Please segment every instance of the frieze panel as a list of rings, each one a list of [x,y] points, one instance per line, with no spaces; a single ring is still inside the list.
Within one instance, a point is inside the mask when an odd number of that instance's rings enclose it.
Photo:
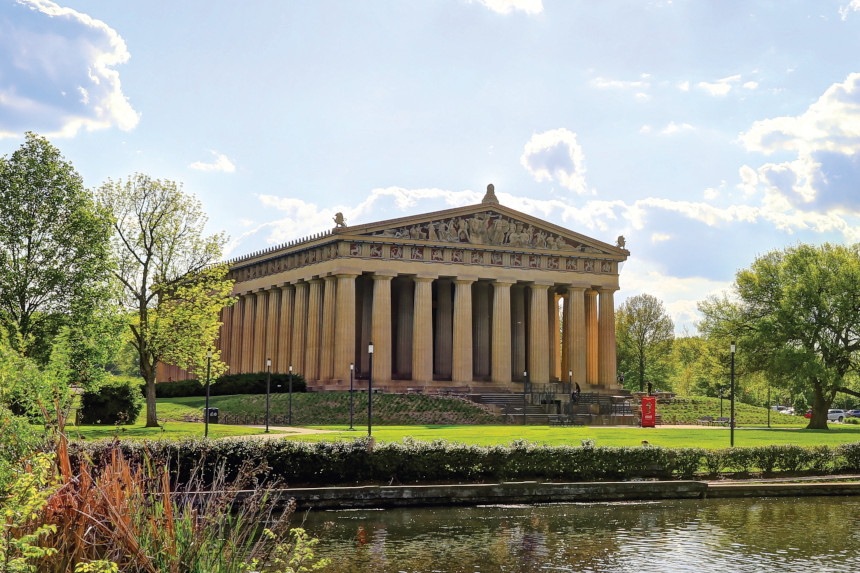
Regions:
[[[503,264],[503,260],[502,253],[495,251],[493,251],[490,256],[490,264],[500,266]]]
[[[411,247],[411,260],[424,260],[424,247]]]
[[[570,271],[574,271],[578,270],[577,259],[571,258],[567,258],[566,261],[566,270]]]
[[[533,255],[529,255],[528,264],[529,262],[529,268],[535,269],[539,268],[539,264],[540,260],[538,256]]]
[[[511,266],[516,267],[521,267],[523,266],[522,259],[522,255],[520,254],[512,254],[511,257]]]
[[[382,245],[376,244],[372,244],[370,247],[370,258],[382,258]]]
[[[362,256],[362,245],[357,243],[351,243],[350,246],[350,256]]]
[[[403,259],[403,247],[398,245],[392,245],[390,248],[390,259]]]
[[[592,260],[585,260],[584,263],[584,271],[587,272],[594,272],[594,261]]]
[[[463,261],[463,251],[458,249],[452,251],[452,262],[455,263],[462,263]]]
[[[606,273],[610,273],[611,271],[611,263],[607,261],[603,261],[601,264],[601,272]]]
[[[484,265],[484,253],[479,251],[471,251],[471,264]]]
[[[549,257],[547,265],[547,268],[551,270],[559,270],[559,258],[557,257]]]
[[[413,239],[484,245],[519,247],[526,247],[551,250],[574,251],[599,254],[604,251],[579,243],[570,242],[563,236],[505,216],[490,212],[484,212],[465,217],[454,217],[377,231],[372,236],[388,237],[398,239]]]
[[[444,262],[444,254],[443,249],[433,248],[431,251],[431,260],[434,262]]]

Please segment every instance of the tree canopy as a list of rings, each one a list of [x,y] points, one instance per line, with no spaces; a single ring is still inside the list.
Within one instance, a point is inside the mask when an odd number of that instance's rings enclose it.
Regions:
[[[110,219],[85,189],[79,174],[46,139],[28,132],[22,146],[8,157],[0,158],[0,298],[0,320],[12,347],[44,364],[50,356],[52,338],[64,324],[74,328],[91,323],[91,311],[101,307],[110,294],[109,247]]]
[[[827,412],[838,392],[859,396],[849,385],[860,363],[860,247],[824,244],[819,246],[800,245],[770,252],[757,258],[750,268],[738,272],[735,285],[737,301],[712,299],[701,305],[704,332],[723,337],[732,336],[738,339],[738,354],[744,356],[744,363],[751,372],[764,372],[772,384],[789,389],[810,389],[813,397],[812,414],[808,428],[827,429]]]
[[[99,202],[112,212],[114,232],[112,242],[116,278],[121,283],[120,304],[133,317],[130,321],[131,342],[138,354],[140,372],[146,383],[147,426],[157,426],[155,391],[156,368],[159,362],[168,362],[188,370],[198,370],[206,361],[207,350],[212,349],[220,325],[218,318],[220,310],[231,302],[232,281],[226,279],[227,265],[217,263],[226,240],[224,234],[204,235],[204,227],[207,220],[198,199],[184,193],[180,185],[168,180],[157,180],[138,173],[125,181],[108,181],[98,191]],[[224,368],[215,352],[212,370],[217,373]]]
[[[615,313],[618,351],[619,372],[625,373],[625,386],[634,387],[638,384],[639,390],[643,390],[647,379],[658,384],[665,383],[669,378],[672,361],[671,356],[672,344],[674,337],[674,324],[660,300],[648,293],[628,298]]]

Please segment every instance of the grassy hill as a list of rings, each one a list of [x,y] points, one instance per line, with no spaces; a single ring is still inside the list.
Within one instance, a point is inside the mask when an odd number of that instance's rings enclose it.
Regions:
[[[476,424],[501,424],[501,418],[490,413],[474,403],[459,398],[433,397],[423,395],[375,394],[373,398],[373,425]],[[349,425],[349,392],[327,392],[323,393],[293,393],[292,420],[293,425]],[[265,414],[266,395],[233,395],[210,398],[210,406],[219,408],[219,416],[248,416],[237,423],[261,423]],[[202,396],[159,400],[159,419],[178,420],[201,418],[205,400]],[[273,425],[284,424],[289,408],[289,395],[285,394],[270,395],[270,420]],[[355,393],[354,424],[359,426],[367,423],[368,398],[366,393]]]
[[[373,398],[374,425],[398,425],[501,424],[502,420],[473,403],[459,398],[434,397],[422,395],[376,394]],[[349,394],[344,392],[293,393],[293,425],[343,425],[349,423]],[[703,416],[720,417],[719,398],[693,396],[677,398],[671,404],[658,404],[658,410],[665,424],[694,424]],[[211,397],[211,406],[219,408],[221,416],[243,416],[237,423],[261,423],[265,414],[265,395],[234,395]],[[201,418],[204,400],[201,396],[159,400],[159,419],[180,421]],[[739,426],[766,426],[768,409],[736,403],[736,416]],[[270,420],[273,425],[284,424],[288,411],[289,395],[279,394],[270,396]],[[365,425],[367,418],[367,393],[355,393],[354,425]],[[808,422],[802,417],[771,412],[771,426],[804,426]],[[729,417],[729,400],[724,400],[723,415]]]

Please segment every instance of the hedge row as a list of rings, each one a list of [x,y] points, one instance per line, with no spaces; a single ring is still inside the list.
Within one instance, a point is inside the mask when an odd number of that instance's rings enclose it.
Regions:
[[[258,372],[256,373],[249,373],[226,375],[215,379],[210,382],[210,395],[215,396],[245,394],[266,394],[267,372]],[[160,382],[155,384],[156,398],[172,398],[205,395],[205,383],[198,380],[180,380],[182,381]],[[270,393],[285,393],[289,391],[289,374],[271,373]],[[307,387],[305,379],[299,374],[292,374],[292,392],[305,392]]]
[[[699,448],[622,447],[564,446],[545,446],[522,441],[505,446],[474,446],[441,441],[423,442],[407,439],[401,442],[377,444],[369,452],[367,437],[348,442],[326,442],[310,443],[285,440],[248,439],[238,440],[205,440],[197,439],[145,442],[75,442],[71,450],[75,459],[85,456],[98,466],[108,460],[116,447],[128,458],[166,463],[178,484],[186,484],[195,476],[208,483],[217,471],[222,471],[230,482],[242,472],[251,472],[260,480],[276,479],[290,486],[316,486],[364,483],[406,483],[471,482],[531,479],[577,481],[623,480],[642,478],[689,479],[700,473],[716,476],[723,472],[825,472],[860,471],[860,442],[832,447],[822,445],[809,448],[791,445],[738,448],[710,451]]]

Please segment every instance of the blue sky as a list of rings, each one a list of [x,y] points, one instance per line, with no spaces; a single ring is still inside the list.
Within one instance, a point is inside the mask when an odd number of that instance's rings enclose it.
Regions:
[[[139,2],[0,0],[0,156],[18,149],[26,129],[47,136],[79,170],[89,188],[139,172],[180,181],[205,204],[211,231],[226,230],[231,257],[331,228],[335,211],[353,225],[478,202],[491,181],[501,203],[612,244],[622,234],[632,255],[623,268],[617,301],[645,292],[662,298],[680,331],[695,324],[695,302],[729,287],[737,270],[748,266],[758,254],[800,242],[857,243],[860,231],[860,0],[583,1],[563,0],[217,1]]]

